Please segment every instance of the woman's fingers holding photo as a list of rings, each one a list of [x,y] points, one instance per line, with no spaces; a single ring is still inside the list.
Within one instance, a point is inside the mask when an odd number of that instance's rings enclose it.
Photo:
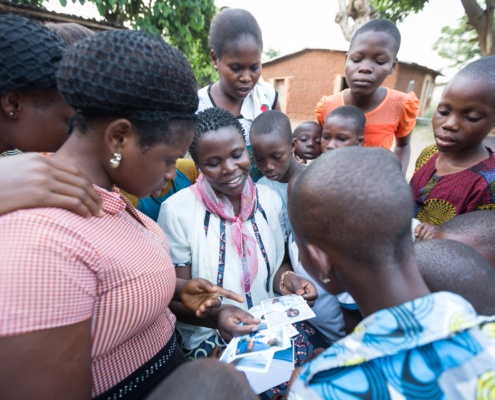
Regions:
[[[252,333],[259,329],[258,325],[262,322],[261,321],[242,309],[232,305],[223,305],[219,311],[217,321],[217,328],[221,336],[224,340],[229,341],[235,336],[240,336]]]
[[[296,274],[289,273],[285,278],[287,282],[285,288],[291,293],[300,295],[307,301],[308,305],[312,306],[317,298],[318,294],[315,285],[310,281]]]

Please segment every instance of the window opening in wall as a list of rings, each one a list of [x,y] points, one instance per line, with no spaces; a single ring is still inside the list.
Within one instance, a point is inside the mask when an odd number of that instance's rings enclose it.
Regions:
[[[278,101],[283,112],[287,111],[286,110],[286,79],[275,79],[274,81],[274,85],[275,89],[278,93]]]
[[[415,80],[410,80],[408,86],[406,93],[412,92],[414,88]]]

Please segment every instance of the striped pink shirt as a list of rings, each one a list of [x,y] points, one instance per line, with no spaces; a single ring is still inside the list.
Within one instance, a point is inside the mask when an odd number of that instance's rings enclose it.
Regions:
[[[165,346],[173,334],[175,318],[168,307],[175,289],[175,274],[164,233],[156,223],[138,211],[115,189],[111,192],[95,187],[103,199],[105,216],[98,218],[84,218],[65,210],[56,208],[42,208],[16,211],[0,218],[0,336],[9,336],[69,325],[92,318],[92,354],[93,396],[99,395],[114,386],[150,359]]]

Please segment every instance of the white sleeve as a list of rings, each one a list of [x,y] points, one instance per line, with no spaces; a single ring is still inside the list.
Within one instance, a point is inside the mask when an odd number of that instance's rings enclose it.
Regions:
[[[184,197],[180,192],[173,195],[161,204],[160,210],[157,222],[164,232],[168,240],[172,261],[175,266],[183,266],[191,263],[191,246],[187,224],[184,211],[187,211],[189,207],[183,202],[177,200]]]

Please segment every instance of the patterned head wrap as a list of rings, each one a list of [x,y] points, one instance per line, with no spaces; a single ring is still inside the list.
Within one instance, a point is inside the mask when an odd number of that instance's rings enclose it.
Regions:
[[[0,14],[0,92],[4,93],[14,90],[22,91],[51,88],[56,87],[56,71],[63,54],[67,46],[63,42],[56,33],[36,22],[16,15],[8,14]]]
[[[62,60],[57,76],[59,90],[70,105],[83,114],[116,114],[143,121],[165,121],[171,119],[195,119],[195,114],[198,104],[197,87],[195,77],[190,65],[181,52],[167,44],[159,38],[142,32],[127,30],[112,30],[99,33],[78,42],[69,49]]]

